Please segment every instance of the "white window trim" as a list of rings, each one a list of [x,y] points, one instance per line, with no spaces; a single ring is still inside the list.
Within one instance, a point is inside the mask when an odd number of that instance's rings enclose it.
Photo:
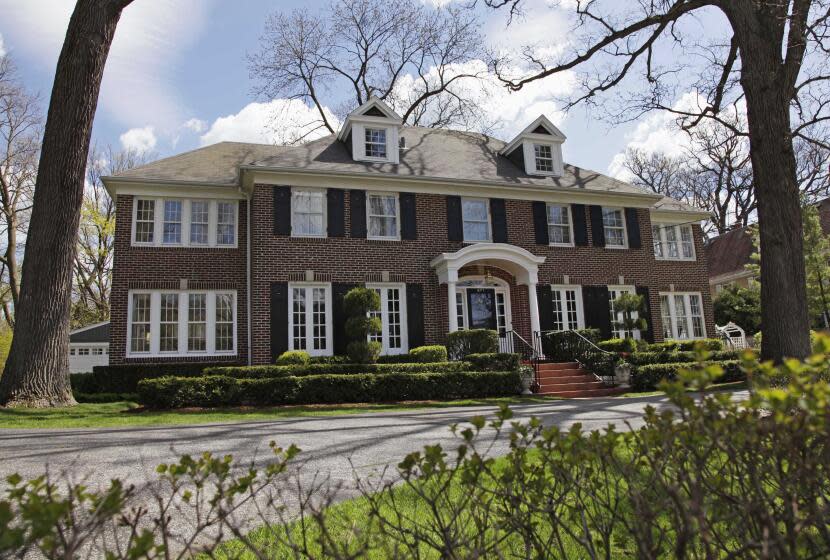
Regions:
[[[490,198],[470,197],[461,197],[461,204],[462,232],[463,242],[471,244],[476,243],[491,243],[493,234],[492,227],[492,218],[490,208]],[[464,231],[464,225],[466,221],[464,214],[464,201],[473,202],[471,201],[482,202],[485,204],[485,211],[487,218],[487,239],[477,240],[468,240]],[[480,221],[476,220],[475,223],[483,223]]]
[[[232,199],[212,199],[198,198],[134,196],[131,223],[131,245],[138,247],[150,247],[173,248],[183,247],[198,248],[222,248],[233,249],[238,248],[239,240],[239,201]],[[182,212],[181,243],[163,243],[164,209],[164,201],[182,201]],[[208,212],[208,243],[190,243],[190,225],[191,205],[192,201],[209,203]],[[137,208],[139,200],[154,200],[154,217],[153,242],[149,243],[136,241],[136,229]],[[218,206],[219,202],[233,204],[235,213],[234,220],[234,244],[217,244],[218,214]]]
[[[313,307],[307,297],[306,314],[306,352],[311,356],[333,356],[333,349],[332,287],[331,283],[298,282],[288,283],[288,344],[287,348],[290,350],[297,350],[294,346],[293,329],[294,325],[293,320],[293,289],[298,288],[308,289],[317,288],[323,288],[325,291],[326,319],[326,350],[313,350],[313,323],[312,319]]]
[[[401,214],[399,193],[395,192],[373,191],[367,191],[366,196],[366,225],[367,239],[372,240],[397,241],[401,240]],[[370,226],[372,214],[370,212],[370,196],[375,196],[394,197],[395,201],[396,236],[375,236],[371,235],[371,228]]]
[[[377,289],[381,291],[381,304],[380,315],[383,326],[382,331],[382,355],[396,355],[405,354],[409,352],[408,339],[406,295],[406,284],[402,283],[368,283],[365,288],[372,289]],[[388,344],[389,338],[389,334],[387,330],[388,312],[388,289],[399,289],[400,298],[401,348],[390,349]]]
[[[291,189],[291,237],[302,238],[325,238],[328,236],[327,227],[327,218],[328,214],[326,189],[296,187]],[[304,192],[321,193],[322,202],[322,234],[307,234],[295,233],[294,229],[295,199],[295,193],[301,193]]]
[[[671,331],[673,340],[694,340],[705,339],[707,335],[705,313],[703,305],[703,300],[701,292],[659,292],[659,297],[666,296],[669,303],[669,314],[671,321]],[[687,331],[690,335],[688,338],[678,339],[677,316],[674,296],[682,296],[684,301]],[[699,298],[701,309],[702,336],[694,336],[694,331],[692,319],[691,308],[689,301],[689,296],[696,296]],[[662,308],[661,310],[661,320],[662,318]]]
[[[694,239],[694,229],[691,224],[672,224],[657,222],[653,222],[652,226],[657,228],[660,236],[659,240],[652,240],[659,242],[663,249],[663,256],[657,256],[655,251],[655,259],[663,261],[681,261],[692,262],[697,260],[696,255],[696,251]],[[681,229],[686,227],[690,228],[692,235],[692,257],[682,257],[682,234]],[[675,229],[676,239],[678,250],[678,257],[672,257],[668,256],[666,233],[666,228],[671,228]]]
[[[561,142],[544,140],[540,139],[547,137],[540,135],[536,135],[532,138],[524,139],[522,143],[522,149],[524,156],[525,168],[528,174],[553,177],[562,177],[564,170],[564,166],[561,149]],[[553,171],[546,171],[537,169],[536,165],[535,148],[536,145],[550,146],[553,166]]]
[[[556,166],[555,154],[554,153],[554,148],[551,144],[547,143],[533,142],[533,148],[534,166],[537,173],[542,174],[553,174]],[[536,155],[536,147],[542,148],[547,147],[550,153],[550,158],[546,158],[540,157]],[[539,169],[537,161],[541,159],[549,159],[550,163],[551,170],[545,170]]]
[[[622,219],[623,241],[623,245],[608,245],[608,237],[605,233],[604,215],[603,218],[603,236],[605,240],[604,248],[616,250],[628,249],[628,236],[626,220],[625,209],[621,207],[601,206],[601,212],[607,210],[620,212]]]
[[[237,292],[233,290],[129,290],[128,295],[128,310],[126,352],[126,357],[174,357],[197,356],[236,356],[238,349],[238,309]],[[207,338],[205,351],[187,351],[188,317],[188,294],[201,293],[207,294]],[[160,306],[162,293],[168,294],[175,293],[179,296],[178,304],[179,308],[178,319],[178,351],[160,351]],[[131,350],[133,298],[134,294],[150,294],[150,350],[145,352],[135,352]],[[228,294],[232,296],[233,316],[233,350],[217,352],[215,348],[215,324],[216,294]]]
[[[585,322],[583,301],[582,292],[582,286],[573,284],[554,284],[550,286],[552,291],[559,291],[564,292],[566,290],[575,290],[575,295],[577,310],[577,329],[585,329]],[[565,293],[561,294],[563,304],[566,302]],[[563,312],[567,312],[563,307]]]
[[[627,293],[632,295],[636,295],[636,287],[632,285],[607,285],[609,292],[613,291],[621,293]],[[639,341],[643,335],[639,329],[633,329],[632,334],[632,338]],[[616,312],[616,317],[612,319],[612,334],[615,335],[619,332],[613,325],[613,320],[619,320],[620,312]],[[611,312],[611,304],[613,300],[609,298],[609,316]],[[639,312],[634,312],[634,317],[639,318]]]
[[[569,236],[570,242],[568,243],[561,243],[549,242],[549,246],[558,247],[574,247],[575,245],[573,225],[573,219],[570,204],[548,203],[546,206],[546,214],[548,230],[549,235],[551,225],[560,226],[562,224],[552,224],[550,221],[549,207],[560,207],[566,210],[568,217]]]

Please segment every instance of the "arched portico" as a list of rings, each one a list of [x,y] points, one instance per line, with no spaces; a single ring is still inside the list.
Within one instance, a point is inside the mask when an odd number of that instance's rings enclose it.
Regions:
[[[449,303],[455,301],[456,287],[459,277],[459,269],[472,264],[497,267],[510,273],[515,277],[517,284],[528,286],[528,299],[531,328],[533,336],[541,330],[539,316],[537,297],[538,267],[545,261],[545,257],[535,255],[524,249],[513,245],[501,243],[480,243],[471,245],[452,253],[443,253],[432,260],[430,264],[435,270],[440,282],[447,285]],[[458,330],[458,320],[455,312],[449,311],[449,333]]]

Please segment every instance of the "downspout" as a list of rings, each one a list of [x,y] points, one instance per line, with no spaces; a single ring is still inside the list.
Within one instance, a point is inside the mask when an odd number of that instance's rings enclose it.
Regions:
[[[248,347],[247,360],[248,365],[252,365],[252,311],[251,307],[252,297],[251,291],[252,287],[252,259],[251,252],[252,244],[251,240],[252,194],[246,194],[247,217],[246,230],[246,243],[247,247],[246,256],[246,288],[247,322],[247,333],[248,337],[247,346]]]

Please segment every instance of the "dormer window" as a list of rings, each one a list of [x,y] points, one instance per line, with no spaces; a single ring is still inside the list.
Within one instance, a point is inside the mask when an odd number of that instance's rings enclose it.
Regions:
[[[372,158],[387,159],[386,129],[380,128],[367,128],[365,130],[365,153],[366,157]]]
[[[543,144],[534,144],[535,164],[536,171],[549,172],[554,172],[554,164],[551,146]]]

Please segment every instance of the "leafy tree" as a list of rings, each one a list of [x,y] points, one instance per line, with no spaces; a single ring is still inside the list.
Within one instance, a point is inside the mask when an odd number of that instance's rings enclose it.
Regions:
[[[761,311],[760,290],[756,285],[746,288],[741,288],[734,286],[730,286],[718,295],[713,302],[715,324],[722,325],[732,322],[743,328],[747,335],[753,335],[761,330]]]
[[[3,375],[0,379],[0,405],[44,407],[75,405],[69,381],[68,366],[68,341],[72,280],[77,244],[77,238],[84,193],[84,176],[91,137],[93,119],[105,64],[121,12],[133,0],[78,0],[70,20],[62,49],[58,59],[39,161],[35,191],[23,265],[20,296],[15,313],[15,334]]]
[[[765,328],[761,356],[781,361],[785,356],[804,357],[810,352],[808,313],[798,177],[794,140],[799,139],[828,148],[824,126],[830,109],[826,52],[830,49],[830,4],[824,0],[665,0],[645,2],[620,2],[616,0],[578,0],[561,4],[573,13],[572,41],[552,56],[541,58],[533,48],[523,49],[521,56],[529,73],[517,75],[515,62],[507,55],[494,56],[493,67],[507,87],[515,91],[532,82],[566,73],[577,73],[578,92],[564,105],[567,109],[578,103],[595,103],[607,94],[608,114],[617,121],[635,118],[650,110],[662,110],[676,116],[682,127],[691,130],[703,122],[714,121],[748,138],[763,257],[762,312]],[[509,9],[512,18],[528,0],[484,0],[489,7]],[[722,116],[741,106],[746,106],[746,128],[735,126]],[[617,90],[621,84],[631,84],[634,73],[641,73],[644,89]],[[678,92],[691,91],[692,103],[678,105]],[[716,26],[702,26],[701,21],[716,21]]]

